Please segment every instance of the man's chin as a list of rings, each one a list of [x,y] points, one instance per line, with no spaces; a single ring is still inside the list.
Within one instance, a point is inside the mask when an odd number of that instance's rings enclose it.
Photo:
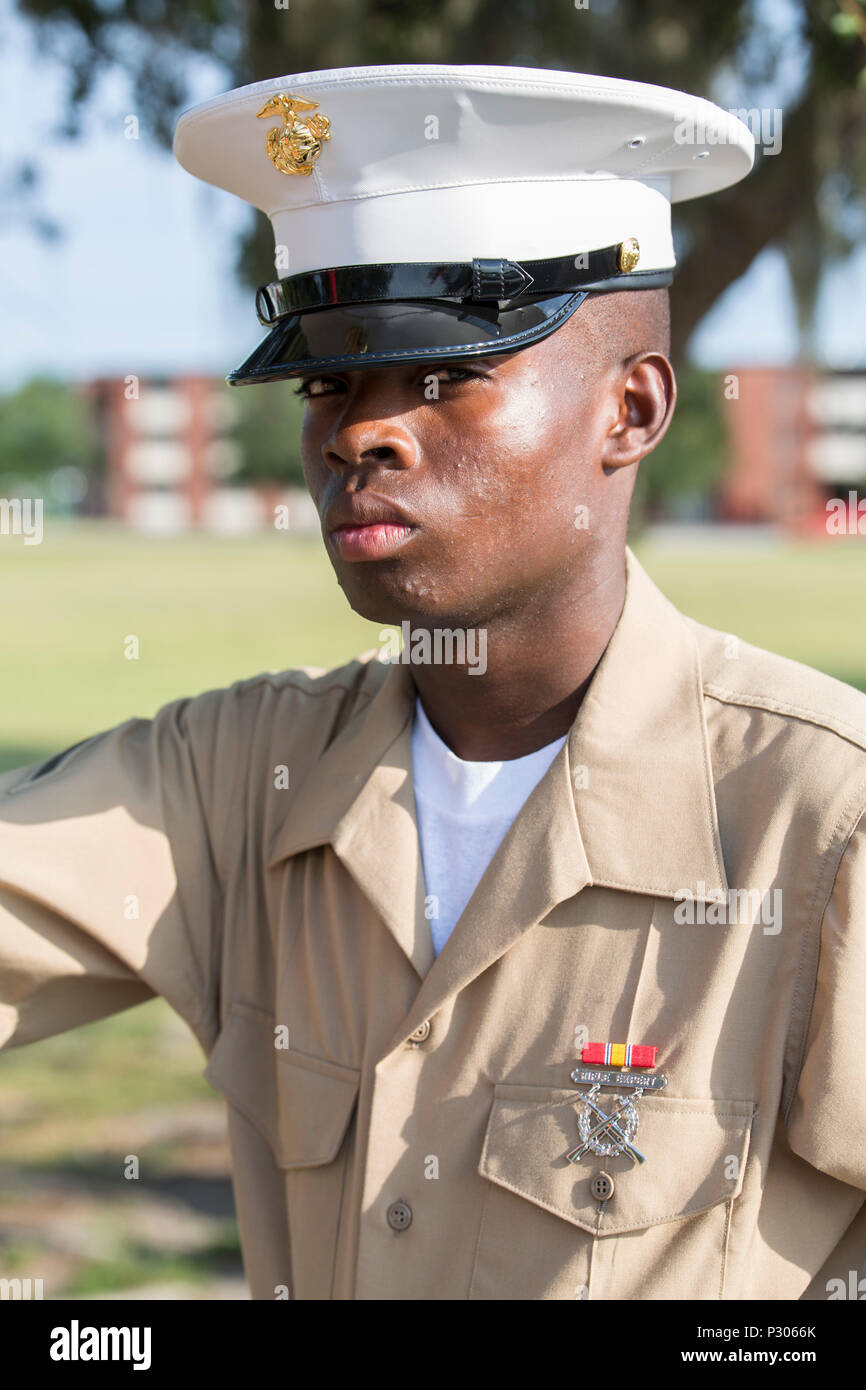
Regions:
[[[350,606],[355,613],[366,620],[386,626],[400,627],[403,622],[409,622],[413,629],[417,627],[430,628],[448,622],[437,613],[431,612],[429,608],[409,607],[405,603],[365,594],[351,597],[347,594]]]
[[[413,630],[438,628],[466,625],[465,616],[455,614],[452,604],[447,610],[443,607],[431,604],[420,591],[416,594],[409,595],[395,584],[392,591],[386,591],[387,586],[362,585],[340,581],[341,587],[353,611],[366,620],[385,626],[400,628],[404,622],[408,622]]]
[[[409,577],[394,565],[386,562],[370,562],[345,568],[342,573],[336,571],[338,582],[351,608],[360,616],[370,621],[397,626],[407,619],[414,625],[433,625],[438,619],[435,604],[430,603],[437,587],[432,582],[414,576]]]

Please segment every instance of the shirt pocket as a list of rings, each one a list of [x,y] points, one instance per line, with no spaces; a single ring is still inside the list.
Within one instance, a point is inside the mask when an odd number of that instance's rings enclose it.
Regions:
[[[233,1174],[248,1270],[256,1264],[262,1237],[290,1252],[291,1275],[277,1281],[289,1284],[294,1298],[330,1298],[342,1207],[343,1191],[351,1139],[347,1140],[358,1094],[361,1071],[319,1057],[276,1046],[276,1020],[273,1014],[244,1003],[234,1003],[205,1069],[204,1075],[253,1129],[256,1136],[232,1134]],[[273,1182],[282,1176],[281,1200],[277,1200]],[[257,1248],[248,1250],[250,1230]]]
[[[205,1069],[204,1075],[268,1142],[277,1165],[283,1169],[314,1167],[332,1162],[338,1154],[355,1105],[361,1072],[308,1054],[276,1046],[276,1025],[274,1015],[244,1003],[234,1003]]]
[[[578,1091],[497,1084],[477,1170],[487,1182],[471,1290],[471,1298],[609,1298],[614,1299],[717,1298],[722,1296],[726,1245],[731,1206],[742,1190],[755,1104],[747,1100],[686,1099],[646,1093],[635,1102],[639,1123],[633,1142],[647,1158],[642,1165],[623,1155],[602,1156],[589,1152],[574,1164],[565,1155],[580,1143],[577,1121]],[[603,1172],[613,1178],[613,1194],[602,1203],[591,1192],[592,1179]],[[598,1099],[605,1110],[613,1111],[614,1092],[604,1090]]]

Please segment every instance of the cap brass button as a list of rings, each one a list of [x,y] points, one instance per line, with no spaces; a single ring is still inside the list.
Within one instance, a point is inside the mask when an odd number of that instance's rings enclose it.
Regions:
[[[410,1034],[409,1039],[410,1043],[419,1044],[425,1042],[430,1035],[431,1029],[431,1025],[429,1020],[425,1020]]]
[[[640,250],[638,240],[633,237],[627,237],[619,246],[617,256],[617,269],[623,272],[629,272],[636,267],[640,259]]]
[[[607,1173],[601,1172],[592,1179],[591,1186],[591,1193],[598,1201],[607,1201],[613,1194],[615,1186],[614,1181]]]
[[[397,1200],[390,1205],[387,1211],[387,1220],[390,1227],[396,1231],[403,1231],[411,1224],[413,1213],[408,1203],[402,1200]]]

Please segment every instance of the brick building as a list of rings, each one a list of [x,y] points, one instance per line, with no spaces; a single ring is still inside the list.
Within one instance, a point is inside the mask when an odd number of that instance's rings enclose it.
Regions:
[[[819,372],[803,368],[744,368],[731,374],[737,384],[738,398],[726,402],[725,418],[727,423],[730,460],[721,488],[719,520],[773,523],[803,534],[825,531],[827,499],[848,494],[849,489],[866,489],[866,372]]]
[[[319,523],[308,497],[294,489],[256,485],[229,485],[242,461],[241,451],[231,435],[236,406],[230,390],[220,378],[190,375],[167,380],[129,378],[93,380],[86,388],[97,413],[106,462],[105,509],[110,517],[140,531],[165,535],[197,528],[224,533],[246,533],[274,525],[274,508],[284,502],[290,508],[292,530],[306,529]]]

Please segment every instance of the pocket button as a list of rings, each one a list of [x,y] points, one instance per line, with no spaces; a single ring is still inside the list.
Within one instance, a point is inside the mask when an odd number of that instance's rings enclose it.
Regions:
[[[609,1200],[613,1194],[615,1189],[614,1179],[606,1173],[602,1172],[595,1176],[592,1180],[590,1188],[593,1197],[602,1202]]]

